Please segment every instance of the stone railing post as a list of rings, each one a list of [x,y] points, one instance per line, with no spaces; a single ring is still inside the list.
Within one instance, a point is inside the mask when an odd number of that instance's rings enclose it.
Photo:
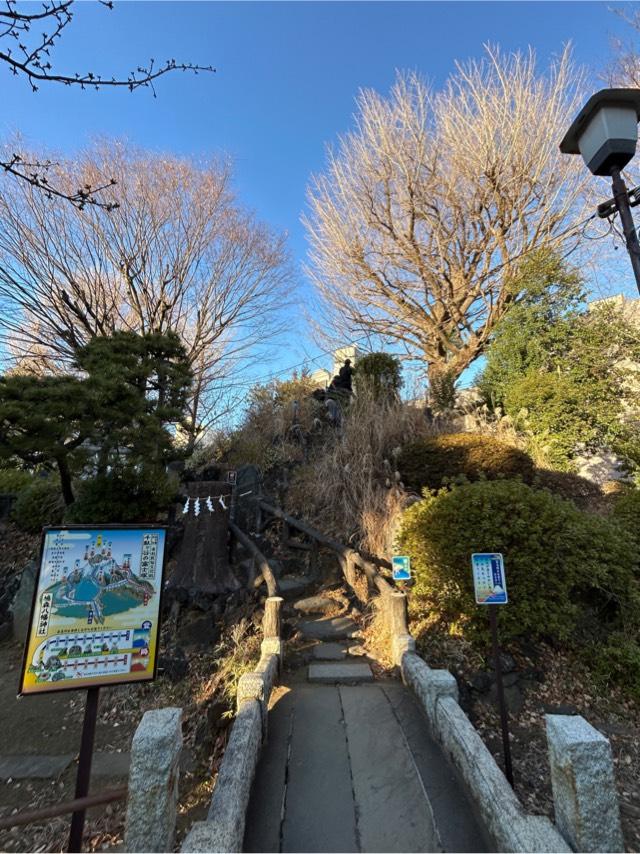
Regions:
[[[574,850],[584,852],[623,852],[624,846],[611,749],[608,739],[580,716],[546,715],[546,726],[556,824],[561,833]]]
[[[149,711],[145,713],[133,737],[131,753],[125,833],[125,850],[131,852],[173,852],[177,809],[180,757],[182,746],[182,710],[178,708],[164,708]]]

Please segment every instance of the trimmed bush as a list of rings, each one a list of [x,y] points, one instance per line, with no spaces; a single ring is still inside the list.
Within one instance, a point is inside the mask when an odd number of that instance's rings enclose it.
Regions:
[[[640,701],[640,646],[636,640],[623,632],[613,632],[604,644],[593,647],[591,651],[592,665],[596,678],[604,690],[613,682],[623,684],[630,695]]]
[[[613,507],[612,515],[636,542],[640,542],[640,489],[633,489],[623,492],[617,499]]]
[[[11,468],[6,469],[0,469],[0,494],[17,494],[24,488],[30,484],[33,480],[33,474],[19,469]]]
[[[532,484],[535,488],[546,489],[560,497],[574,502],[582,510],[593,510],[601,506],[604,498],[603,493],[598,485],[574,473],[547,469],[537,469]]]
[[[12,511],[12,520],[22,529],[31,533],[38,533],[45,525],[56,525],[61,524],[65,508],[59,480],[53,476],[48,478],[35,479],[19,492]]]
[[[65,515],[65,523],[101,523],[154,522],[159,511],[166,509],[173,498],[176,490],[175,485],[164,472],[140,471],[130,468],[126,468],[121,470],[82,481],[77,486],[76,500],[68,509]]]
[[[398,464],[403,482],[418,492],[426,487],[430,489],[438,489],[445,483],[464,476],[469,482],[484,478],[491,480],[498,478],[519,478],[528,483],[534,478],[534,463],[527,453],[506,443],[482,434],[468,433],[456,433],[422,439],[407,445],[402,449]]]
[[[356,393],[370,393],[376,399],[393,400],[397,399],[399,391],[403,383],[400,360],[396,357],[384,352],[373,352],[360,357],[355,367],[354,382]]]
[[[416,579],[414,593],[424,600],[425,608],[436,612],[447,624],[456,626],[468,639],[485,643],[489,638],[486,608],[475,604],[470,558],[473,552],[502,552],[505,560],[509,604],[500,609],[501,638],[505,643],[520,637],[567,641],[578,628],[592,640],[600,636],[636,618],[640,612],[637,577],[638,561],[636,544],[616,522],[586,513],[545,490],[535,490],[516,480],[471,483],[427,496],[404,512],[399,542],[402,551],[411,556]]]

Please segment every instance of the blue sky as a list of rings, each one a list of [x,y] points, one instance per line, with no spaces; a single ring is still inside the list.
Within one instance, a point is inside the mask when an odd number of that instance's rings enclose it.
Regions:
[[[535,47],[541,67],[571,39],[577,60],[599,69],[607,62],[611,34],[630,34],[605,3],[561,2],[381,3],[117,2],[113,11],[89,2],[78,3],[75,18],[55,53],[56,69],[122,75],[151,56],[160,61],[167,57],[217,66],[216,75],[171,74],[157,83],[157,100],[148,92],[84,92],[50,84],[31,95],[28,84],[0,68],[1,136],[19,131],[28,141],[69,153],[98,134],[124,137],[141,146],[195,156],[223,151],[232,156],[236,165],[236,185],[243,202],[255,210],[260,218],[289,234],[291,252],[299,268],[307,249],[300,220],[309,175],[323,167],[325,146],[351,126],[355,95],[362,86],[388,91],[397,69],[416,69],[438,86],[453,69],[455,60],[481,55],[484,42],[497,43],[507,49]],[[291,333],[265,372],[293,364],[319,351],[303,336],[302,309],[291,308]],[[297,298],[302,303],[308,290],[300,270]]]

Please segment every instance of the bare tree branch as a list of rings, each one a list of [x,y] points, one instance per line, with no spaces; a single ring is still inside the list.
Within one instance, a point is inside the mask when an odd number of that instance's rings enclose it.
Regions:
[[[566,51],[545,76],[537,76],[533,53],[506,55],[488,48],[486,59],[459,66],[442,91],[433,93],[416,74],[399,75],[388,99],[370,90],[359,94],[355,131],[341,138],[338,151],[330,152],[326,172],[314,178],[309,194],[310,214],[304,218],[311,245],[309,271],[322,301],[324,325],[339,332],[343,340],[368,332],[399,342],[408,354],[426,361],[431,377],[446,372],[455,378],[482,352],[492,331],[511,303],[519,298],[517,265],[507,262],[525,253],[552,245],[568,223],[577,219],[584,209],[585,178],[577,164],[558,153],[558,141],[569,118],[578,110],[581,76],[574,71]]]
[[[47,200],[39,190],[26,183],[13,182],[9,192],[0,197],[0,334],[18,365],[31,370],[54,370],[70,362],[76,349],[94,335],[125,329],[141,332],[176,331],[185,343],[196,378],[191,417],[194,432],[209,404],[279,328],[279,315],[292,280],[284,237],[271,232],[238,204],[232,189],[230,164],[217,160],[198,166],[187,160],[133,149],[120,143],[104,142],[84,153],[76,162],[54,164],[56,185],[67,191],[78,185],[100,186],[114,178],[110,193],[119,206],[108,212],[94,205],[76,211],[60,199]]]
[[[105,88],[126,88],[131,91],[141,87],[150,87],[155,95],[154,81],[171,71],[216,72],[212,65],[203,66],[191,63],[180,63],[171,57],[158,67],[153,58],[144,66],[139,66],[124,78],[106,77],[89,71],[84,73],[58,73],[53,68],[50,53],[73,20],[75,0],[53,0],[43,4],[43,12],[37,13],[19,10],[17,0],[5,0],[5,7],[0,10],[0,39],[13,42],[13,47],[0,48],[0,60],[6,64],[14,75],[26,77],[34,92],[38,90],[37,83],[44,82],[98,89]],[[49,25],[51,29],[38,35],[33,44],[27,45],[35,21]],[[102,2],[109,9],[113,9],[113,2]]]
[[[105,88],[125,88],[130,91],[147,86],[156,98],[154,83],[167,73],[179,70],[193,72],[215,72],[215,68],[188,63],[178,63],[173,57],[157,67],[154,58],[145,66],[139,66],[123,78],[107,77],[89,71],[84,73],[59,73],[54,70],[51,57],[54,49],[73,19],[74,11],[74,0],[51,0],[42,4],[42,11],[30,11],[30,7],[13,0],[4,0],[4,5],[0,7],[0,63],[4,63],[14,76],[26,78],[33,92],[38,91],[38,84],[44,82],[99,90]],[[47,198],[64,199],[81,209],[90,204],[107,210],[114,210],[114,201],[104,201],[100,193],[113,183],[110,179],[100,186],[86,185],[70,191],[68,195],[49,181],[51,162],[25,163],[15,153],[12,158],[0,160],[0,167],[4,172],[45,192]],[[111,10],[114,6],[112,0],[100,0],[100,4]],[[34,30],[36,24],[42,24],[46,29],[36,34]]]

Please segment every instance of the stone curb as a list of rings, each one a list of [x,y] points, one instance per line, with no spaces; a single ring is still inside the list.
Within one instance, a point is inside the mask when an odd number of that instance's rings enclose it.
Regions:
[[[242,852],[247,807],[262,743],[262,714],[260,701],[247,699],[239,708],[219,771],[207,819],[193,825],[181,848],[181,852]]]
[[[458,704],[458,689],[454,678],[447,670],[432,670],[416,653],[407,652],[402,656],[401,668],[403,680],[414,692],[425,711],[431,730],[461,775],[497,850],[501,852],[570,852],[571,848],[547,817],[527,814],[486,746]]]

